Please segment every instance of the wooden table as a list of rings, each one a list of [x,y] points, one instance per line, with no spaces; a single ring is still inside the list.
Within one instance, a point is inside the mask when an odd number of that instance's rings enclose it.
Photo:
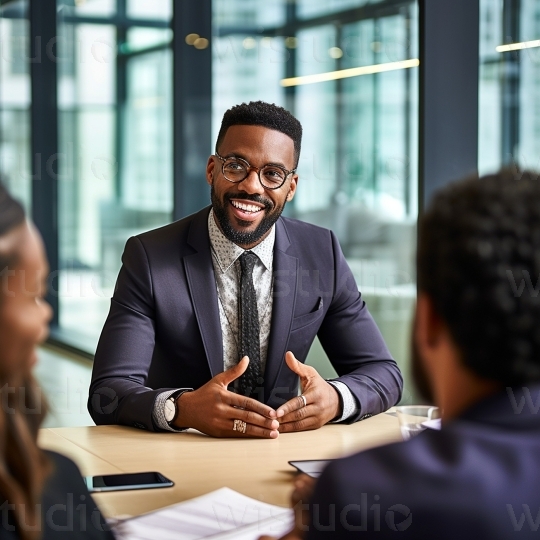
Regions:
[[[153,433],[121,426],[111,426],[41,429],[38,441],[42,447],[60,452],[72,458],[79,466],[83,475],[111,474],[125,472],[159,471],[175,482],[174,487],[162,489],[99,493],[95,497],[105,516],[137,515],[204,494],[222,487],[228,487],[253,498],[284,507],[288,506],[295,471],[287,462],[291,460],[336,458],[401,439],[397,418],[389,414],[381,414],[352,425],[328,425],[316,431],[281,434],[277,440],[235,439],[214,439],[193,430],[182,433]]]

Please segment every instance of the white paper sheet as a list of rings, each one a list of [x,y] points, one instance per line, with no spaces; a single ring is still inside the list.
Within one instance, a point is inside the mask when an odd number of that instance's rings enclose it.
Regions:
[[[432,420],[428,420],[422,423],[422,425],[430,429],[439,430],[441,430],[442,424],[441,419],[434,419]]]
[[[293,522],[293,511],[288,509],[261,502],[243,495],[228,488],[223,488],[200,497],[158,510],[148,514],[122,522],[116,532],[122,540],[197,540],[201,539],[224,540],[228,539],[255,540],[261,535],[266,534],[279,537],[291,529]]]

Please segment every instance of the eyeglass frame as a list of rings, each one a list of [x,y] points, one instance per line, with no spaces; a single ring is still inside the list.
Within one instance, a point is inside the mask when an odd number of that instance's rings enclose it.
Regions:
[[[234,184],[238,184],[242,182],[247,179],[252,170],[256,170],[259,182],[264,189],[271,190],[276,190],[281,188],[285,183],[290,175],[296,173],[297,168],[290,171],[279,165],[266,164],[261,167],[257,167],[250,165],[248,161],[240,157],[232,156],[226,158],[220,155],[216,151],[214,155],[222,161],[222,168],[221,168],[223,177],[228,181]],[[263,184],[260,175],[260,171],[268,166],[276,168],[281,170],[286,173],[285,177],[283,181],[279,186],[273,187],[268,187]],[[247,167],[247,173],[245,177],[241,180],[235,181],[229,179],[225,174],[224,168],[225,162],[230,159],[234,159],[243,162]]]

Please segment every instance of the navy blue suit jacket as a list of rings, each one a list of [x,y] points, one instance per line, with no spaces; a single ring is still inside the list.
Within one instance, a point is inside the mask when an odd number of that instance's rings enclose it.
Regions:
[[[346,538],[468,540],[493,540],[513,538],[538,538],[540,524],[540,386],[527,389],[524,396],[522,389],[510,389],[480,402],[439,431],[427,430],[409,441],[370,450],[330,464],[320,478],[311,501],[312,517],[307,540]]]
[[[96,424],[122,424],[153,430],[152,411],[156,395],[166,389],[190,387],[197,389],[224,369],[223,349],[216,288],[207,223],[209,207],[200,212],[161,228],[130,238],[126,245],[109,315],[103,329],[95,357],[88,407]],[[303,363],[317,334],[342,382],[350,388],[360,404],[360,411],[351,421],[386,410],[401,398],[402,377],[362,299],[336,238],[331,231],[295,220],[280,218],[276,223],[276,238],[274,252],[274,300],[266,368],[264,376],[264,402],[275,408],[297,394],[299,378],[285,365],[284,356],[289,349]]]

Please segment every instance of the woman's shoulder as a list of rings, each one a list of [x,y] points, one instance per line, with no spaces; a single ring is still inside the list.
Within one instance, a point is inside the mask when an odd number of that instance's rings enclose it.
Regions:
[[[100,540],[112,539],[113,537],[105,520],[89,492],[77,466],[72,460],[61,454],[50,451],[45,451],[53,466],[50,475],[45,484],[42,498],[43,540],[62,538],[84,538]]]

